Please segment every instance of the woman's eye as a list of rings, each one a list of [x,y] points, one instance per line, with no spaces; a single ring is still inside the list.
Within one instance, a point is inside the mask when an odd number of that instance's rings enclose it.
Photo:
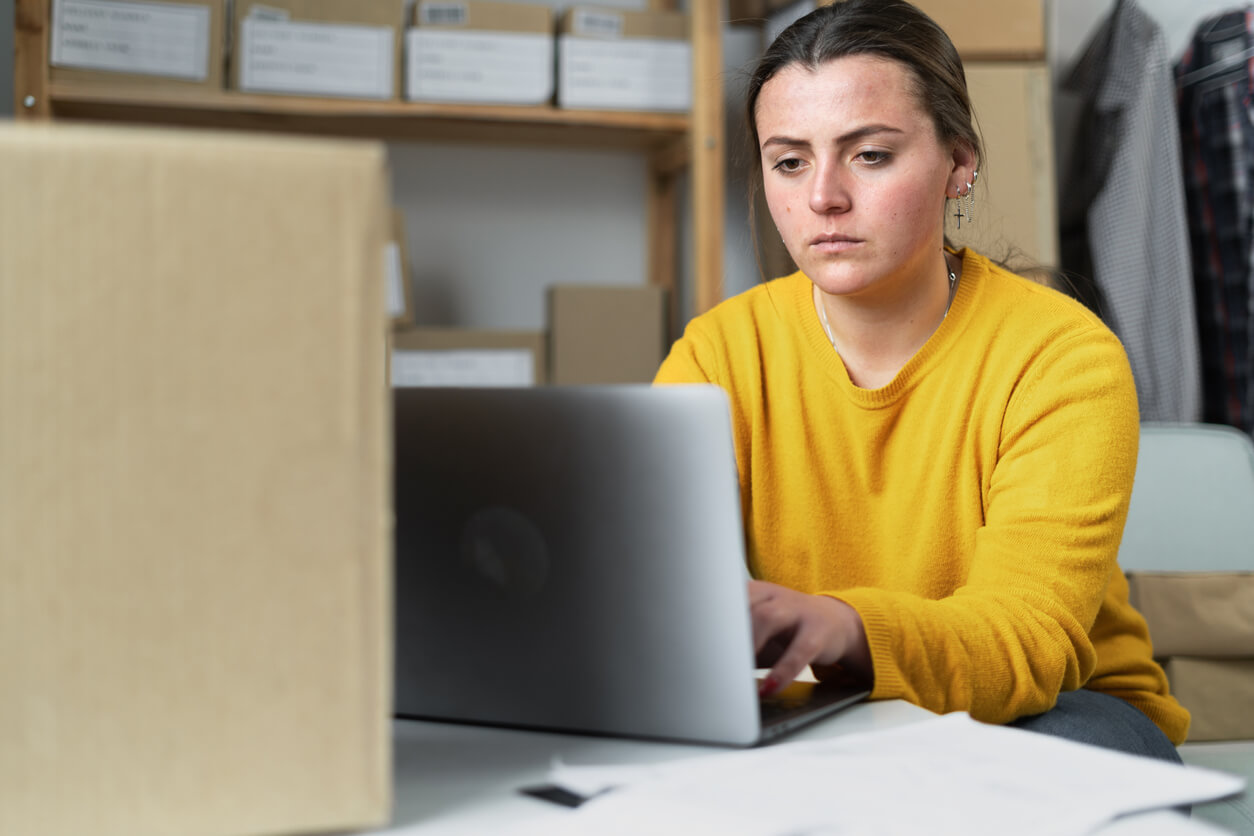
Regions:
[[[890,154],[884,151],[868,150],[859,153],[856,158],[865,163],[874,165],[885,162],[890,158]]]
[[[779,161],[773,166],[774,170],[789,173],[799,170],[802,164],[801,160],[794,158],[787,158]]]

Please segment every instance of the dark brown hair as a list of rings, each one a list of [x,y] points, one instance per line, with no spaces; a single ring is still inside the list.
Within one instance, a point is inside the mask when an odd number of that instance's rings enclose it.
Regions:
[[[905,0],[846,0],[817,8],[785,29],[766,50],[750,76],[747,87],[746,112],[750,146],[746,149],[753,171],[749,179],[751,217],[761,183],[760,139],[756,123],[756,105],[763,86],[780,71],[795,64],[814,70],[829,60],[855,55],[874,56],[896,61],[909,70],[918,102],[930,114],[940,142],[963,142],[971,147],[978,167],[982,158],[982,144],[975,122],[961,59],[947,34],[927,15]]]

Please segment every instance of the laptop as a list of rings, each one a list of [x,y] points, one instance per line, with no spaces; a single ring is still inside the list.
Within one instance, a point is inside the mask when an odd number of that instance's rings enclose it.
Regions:
[[[763,742],[865,698],[867,690],[833,684],[795,683],[764,709],[759,697],[747,596],[744,538],[727,397],[715,386],[618,385],[516,388],[399,388],[395,390],[396,628],[395,710],[396,716],[617,736],[748,746]]]

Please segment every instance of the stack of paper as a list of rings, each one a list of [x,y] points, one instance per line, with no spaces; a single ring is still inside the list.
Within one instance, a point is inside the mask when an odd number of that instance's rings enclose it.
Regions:
[[[1137,757],[1012,728],[979,724],[964,714],[953,714],[895,729],[714,755],[649,766],[609,767],[554,765],[549,778],[555,785],[590,799],[565,817],[571,833],[717,832],[729,836],[779,834],[885,834],[1061,836],[1092,833],[1121,816],[1223,798],[1241,792],[1245,780],[1228,774]]]

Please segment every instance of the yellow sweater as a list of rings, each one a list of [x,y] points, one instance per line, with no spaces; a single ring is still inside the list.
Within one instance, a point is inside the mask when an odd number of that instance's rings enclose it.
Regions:
[[[1176,744],[1186,737],[1189,713],[1169,695],[1165,675],[1153,659],[1145,621],[1128,603],[1128,584],[1115,563],[1134,477],[1138,438],[1137,400],[1126,355],[1114,335],[1089,311],[1063,295],[1003,270],[968,249],[955,298],[941,326],[888,386],[873,391],[855,387],[821,328],[806,275],[798,273],[751,289],[692,321],[657,373],[658,383],[713,382],[730,396],[750,567],[754,576],[807,592],[827,594],[853,605],[864,621],[874,668],[873,698],[901,698],[937,712],[963,710],[983,721],[999,723],[1051,709],[1059,692],[1084,687],[1122,697],[1146,713]]]

